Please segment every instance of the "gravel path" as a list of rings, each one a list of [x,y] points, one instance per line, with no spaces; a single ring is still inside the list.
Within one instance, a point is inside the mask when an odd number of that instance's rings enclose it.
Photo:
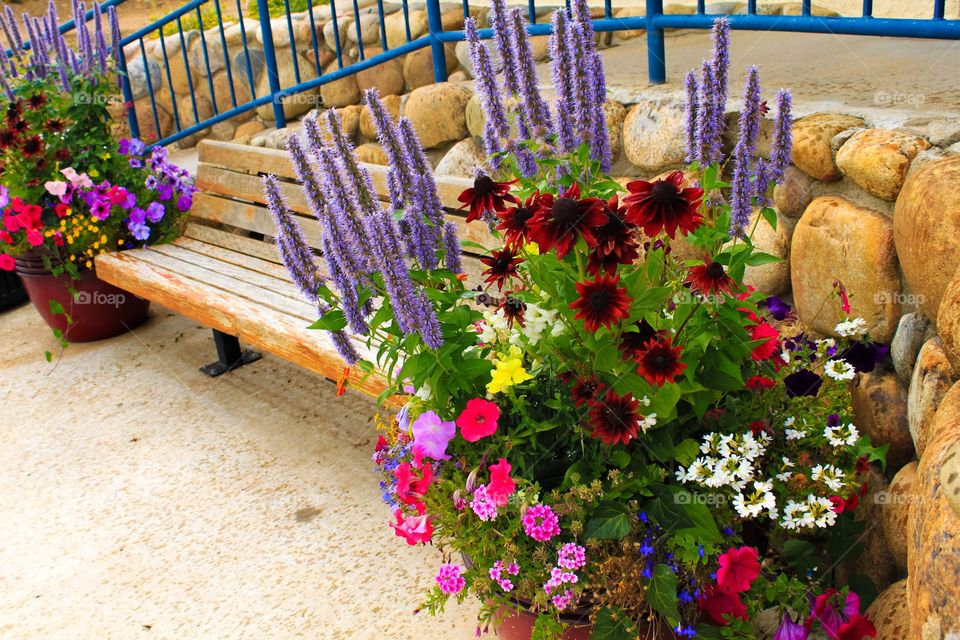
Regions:
[[[100,343],[70,346],[57,368],[43,362],[42,351],[53,346],[52,336],[31,306],[0,314],[0,548],[0,639],[205,638],[456,639],[473,637],[477,604],[471,601],[436,619],[413,614],[440,558],[435,548],[409,548],[388,528],[389,512],[380,503],[369,457],[374,443],[373,404],[354,393],[337,399],[332,385],[320,377],[269,356],[252,366],[211,381],[196,369],[214,354],[210,331],[155,306],[152,320],[134,333]]]

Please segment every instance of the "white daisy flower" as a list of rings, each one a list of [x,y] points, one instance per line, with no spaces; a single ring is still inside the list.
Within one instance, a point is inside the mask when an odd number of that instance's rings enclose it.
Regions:
[[[857,337],[866,333],[867,329],[867,322],[862,318],[854,318],[838,323],[835,327],[835,331],[840,335],[844,337]]]
[[[639,423],[640,428],[644,433],[657,424],[657,413],[651,413],[643,418]]]
[[[803,430],[786,429],[784,432],[787,440],[798,440],[803,438],[807,436],[807,431]]]
[[[834,380],[841,381],[850,380],[854,378],[856,374],[854,367],[847,362],[842,360],[830,360],[825,366],[825,373]]]
[[[795,422],[796,421],[796,417],[794,416],[790,416],[783,421],[783,426],[787,428],[791,427]]]
[[[806,504],[790,500],[784,508],[783,515],[780,525],[789,530],[795,530],[806,527],[805,523],[809,515]]]
[[[809,517],[812,521],[814,526],[821,528],[826,528],[834,525],[836,521],[836,514],[833,503],[827,498],[816,496],[812,494],[808,495],[807,504],[809,512]]]

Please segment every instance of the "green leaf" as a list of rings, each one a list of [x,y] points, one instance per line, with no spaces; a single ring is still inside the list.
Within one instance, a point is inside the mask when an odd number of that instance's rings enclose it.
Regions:
[[[677,603],[677,577],[668,566],[663,564],[657,564],[654,569],[652,578],[648,587],[646,596],[648,604],[664,617],[672,628],[680,623],[680,616]]]
[[[777,228],[777,222],[778,224],[777,215],[775,209],[769,207],[765,207],[761,212],[764,219],[772,228],[775,231]]]
[[[620,540],[630,532],[631,518],[627,512],[625,505],[608,505],[599,508],[587,523],[584,532],[586,539],[611,540]]]
[[[758,266],[775,263],[782,262],[782,258],[769,254],[761,252],[757,252],[750,255],[745,262],[747,266]]]
[[[631,461],[631,455],[626,451],[622,449],[611,452],[609,458],[610,464],[624,469]]]
[[[49,350],[44,352],[44,357],[47,363],[53,362],[52,361],[52,354]]]
[[[633,640],[635,633],[632,629],[633,625],[630,617],[618,607],[603,607],[597,614],[590,640]]]
[[[51,313],[55,315],[63,315],[66,313],[64,308],[61,303],[56,300],[52,299],[48,301],[49,303]]]
[[[699,444],[695,440],[688,438],[676,445],[674,452],[674,459],[684,466],[690,465],[697,457],[699,450]]]
[[[308,326],[308,329],[316,330],[341,331],[347,327],[347,321],[344,313],[340,310],[332,310],[324,315],[312,324]]]

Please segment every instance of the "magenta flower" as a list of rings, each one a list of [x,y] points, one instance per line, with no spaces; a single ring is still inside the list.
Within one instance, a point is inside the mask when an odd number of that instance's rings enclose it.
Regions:
[[[560,534],[559,520],[551,507],[544,505],[536,505],[529,508],[523,516],[521,520],[527,535],[536,540],[541,541],[548,541],[553,537]]]
[[[571,570],[576,570],[582,567],[586,564],[585,551],[584,547],[571,542],[564,545],[560,550],[558,554],[558,566]]]
[[[466,583],[465,579],[461,574],[464,569],[460,566],[449,563],[442,565],[436,577],[436,580],[442,592],[446,594],[451,595],[458,593],[465,587]]]
[[[437,461],[446,460],[450,457],[446,452],[448,444],[456,434],[456,425],[453,421],[448,422],[444,421],[433,411],[428,411],[417,417],[412,426],[412,432],[414,440],[413,449],[415,455],[419,458],[427,457]]]
[[[489,521],[495,519],[498,513],[496,500],[488,493],[487,485],[479,485],[474,492],[472,501],[470,505],[475,514],[483,521]]]
[[[789,614],[785,612],[780,625],[771,640],[808,640],[809,632],[804,625],[794,622]]]

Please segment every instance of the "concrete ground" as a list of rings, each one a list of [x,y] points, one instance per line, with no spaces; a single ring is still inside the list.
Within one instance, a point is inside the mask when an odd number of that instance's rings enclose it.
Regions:
[[[388,508],[380,503],[370,457],[376,437],[372,421],[374,404],[356,394],[336,398],[334,385],[316,375],[269,356],[251,366],[213,380],[196,369],[215,354],[209,330],[155,305],[150,322],[131,333],[105,342],[70,346],[57,366],[44,363],[43,351],[55,347],[50,332],[30,305],[0,314],[0,562],[0,639],[189,639],[194,638],[453,639],[473,637],[477,603],[454,607],[442,619],[413,614],[424,588],[429,587],[441,554],[433,547],[410,548],[392,533]]]

